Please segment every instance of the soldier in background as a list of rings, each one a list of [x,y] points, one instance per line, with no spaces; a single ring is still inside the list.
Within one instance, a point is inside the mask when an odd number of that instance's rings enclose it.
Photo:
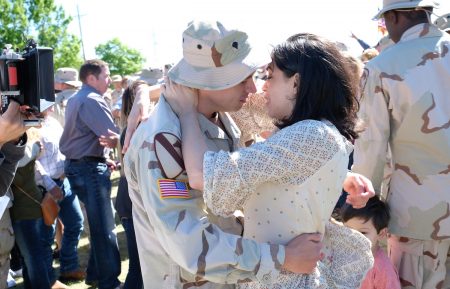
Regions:
[[[111,78],[114,89],[111,93],[111,107],[115,107],[114,106],[121,97],[123,93],[124,89],[122,85],[122,80],[123,80],[121,75],[113,75]]]
[[[446,272],[450,269],[449,264],[450,232],[449,195],[450,181],[450,94],[450,36],[430,22],[430,15],[437,4],[433,1],[384,0],[384,6],[375,17],[384,18],[390,37],[396,44],[366,64],[361,83],[362,90],[360,116],[365,122],[367,129],[356,141],[353,170],[366,176],[372,180],[376,193],[380,192],[387,149],[391,149],[393,166],[387,199],[392,215],[389,227],[390,236],[388,243],[390,258],[398,269],[402,288],[450,288],[450,279]]]
[[[55,107],[54,112],[52,116],[64,127],[65,123],[65,108],[67,104],[68,99],[77,93],[80,88],[82,83],[78,79],[78,71],[73,68],[60,68],[56,70],[54,82],[56,96],[55,99]]]

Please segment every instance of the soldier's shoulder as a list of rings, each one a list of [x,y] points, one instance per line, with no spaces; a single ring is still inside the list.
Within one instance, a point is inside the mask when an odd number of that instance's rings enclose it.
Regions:
[[[171,132],[159,132],[155,134],[153,140],[153,144],[152,144],[159,167],[166,178],[173,179],[177,177],[182,174],[185,169],[184,164],[182,153],[182,145],[180,136],[177,135]]]

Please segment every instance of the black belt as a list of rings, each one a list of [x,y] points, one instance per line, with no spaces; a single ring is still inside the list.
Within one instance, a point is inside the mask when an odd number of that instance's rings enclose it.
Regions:
[[[93,162],[102,163],[106,163],[106,159],[104,157],[86,156],[79,159],[68,159],[72,162]]]

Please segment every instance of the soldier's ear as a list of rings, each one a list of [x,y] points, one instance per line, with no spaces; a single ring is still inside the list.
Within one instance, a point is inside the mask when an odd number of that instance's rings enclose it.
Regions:
[[[384,17],[386,22],[388,22],[392,23],[397,24],[399,19],[399,14],[398,12],[394,10],[391,10],[384,13],[383,16]]]

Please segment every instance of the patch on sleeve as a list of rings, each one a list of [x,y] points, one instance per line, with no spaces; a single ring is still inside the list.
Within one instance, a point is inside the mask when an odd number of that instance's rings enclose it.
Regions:
[[[155,154],[163,175],[167,178],[172,179],[177,178],[184,170],[184,163],[181,150],[181,142],[180,138],[170,133],[160,133],[155,136],[154,140]]]
[[[180,198],[185,199],[190,198],[188,183],[184,181],[175,180],[169,179],[158,179],[157,184],[158,182],[158,189],[160,193],[160,198],[163,199]]]

